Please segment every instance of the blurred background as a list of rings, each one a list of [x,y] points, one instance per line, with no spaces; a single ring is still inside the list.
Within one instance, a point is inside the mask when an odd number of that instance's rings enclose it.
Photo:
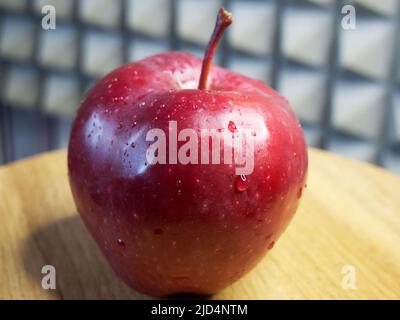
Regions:
[[[322,148],[350,157],[378,164],[400,175],[400,0],[316,0],[310,1],[288,0],[0,0],[0,164],[45,151],[66,146],[72,121],[82,96],[95,81],[119,65],[167,50],[184,50],[201,56],[214,26],[217,10],[222,4],[234,14],[234,23],[224,38],[215,62],[230,69],[267,82],[287,97],[302,123],[310,146]],[[348,30],[342,27],[342,7],[349,4],[356,8],[356,30]],[[43,16],[41,10],[47,4],[56,8],[56,29],[44,30],[41,23]]]

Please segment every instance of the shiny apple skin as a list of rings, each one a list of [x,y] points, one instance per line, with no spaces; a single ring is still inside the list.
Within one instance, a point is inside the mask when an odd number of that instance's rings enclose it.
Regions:
[[[199,78],[202,60],[192,55],[176,52],[168,52],[120,67],[99,81],[88,93],[81,105],[73,125],[68,152],[68,165],[70,184],[77,208],[85,224],[114,270],[128,285],[137,290],[155,297],[178,293],[212,294],[231,284],[253,268],[274,244],[285,229],[295,213],[305,184],[308,163],[306,142],[300,124],[284,98],[262,82],[213,66],[210,76],[210,90],[184,89],[195,87]],[[254,172],[246,177],[246,189],[240,193],[236,186],[237,176],[233,167],[225,164],[211,165],[147,164],[145,155],[149,143],[145,141],[146,132],[152,128],[160,128],[167,132],[169,120],[176,120],[179,128],[210,128],[227,130],[229,121],[233,121],[237,127],[252,127],[255,133]]]

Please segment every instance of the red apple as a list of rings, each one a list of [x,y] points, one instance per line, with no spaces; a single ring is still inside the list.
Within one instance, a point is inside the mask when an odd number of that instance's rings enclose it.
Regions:
[[[211,294],[229,285],[254,267],[277,240],[295,213],[305,182],[307,170],[307,151],[302,129],[287,100],[262,82],[210,65],[215,49],[224,30],[231,22],[231,15],[221,8],[215,30],[203,60],[185,53],[170,52],[157,55],[120,67],[106,76],[93,87],[82,102],[73,126],[69,144],[68,165],[71,188],[79,212],[85,224],[114,270],[132,288],[151,295],[159,296],[185,292]],[[252,133],[241,140],[242,153],[253,151],[253,169],[250,163],[251,157],[246,158],[247,172],[240,172],[235,145],[231,148],[242,129]],[[201,140],[201,132],[206,129],[232,138],[219,152],[214,154],[216,138]],[[149,132],[165,132],[166,149],[158,148],[153,157],[165,160],[155,164],[149,158],[156,142],[163,142],[160,136],[149,141]],[[198,133],[197,137],[188,136],[177,140],[184,128],[186,133]],[[203,161],[207,155],[220,156],[220,161]],[[197,148],[181,149],[191,138]],[[197,152],[197,160],[186,161],[184,157]],[[234,155],[230,163],[223,156],[226,149],[226,155]],[[179,155],[173,152],[174,143]]]

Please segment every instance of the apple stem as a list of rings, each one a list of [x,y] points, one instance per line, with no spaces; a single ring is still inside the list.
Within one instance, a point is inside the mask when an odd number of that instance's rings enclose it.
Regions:
[[[226,10],[223,7],[219,10],[218,14],[215,27],[213,33],[207,46],[203,60],[198,89],[203,90],[207,90],[208,87],[207,82],[211,67],[213,58],[217,47],[220,40],[226,28],[231,25],[232,21],[232,17],[231,13]]]

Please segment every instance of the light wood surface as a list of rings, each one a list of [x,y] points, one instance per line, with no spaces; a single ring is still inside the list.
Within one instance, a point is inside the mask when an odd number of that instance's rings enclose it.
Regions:
[[[237,282],[212,298],[221,299],[372,299],[400,299],[400,178],[376,167],[342,158],[323,151],[310,150],[310,163],[308,183],[299,209],[287,230],[271,251],[254,270]],[[71,195],[67,178],[66,161],[66,150],[41,155],[5,166],[0,167],[0,299],[60,299],[100,298],[104,299],[121,298],[149,298],[128,288],[115,276],[86,230],[77,214]],[[57,290],[44,290],[41,286],[41,267],[48,264],[54,265],[57,272]],[[345,265],[354,266],[356,290],[342,288],[343,277],[351,274],[342,272]]]

